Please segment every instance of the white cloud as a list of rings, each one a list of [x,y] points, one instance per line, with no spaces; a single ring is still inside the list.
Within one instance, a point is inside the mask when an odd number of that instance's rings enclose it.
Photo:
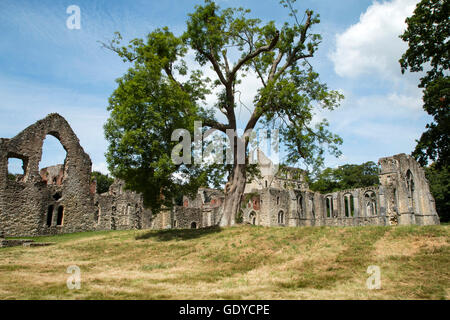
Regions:
[[[336,47],[334,52],[329,56],[334,63],[335,72],[342,77],[350,77],[354,78],[366,74],[371,74],[375,73],[379,76],[384,79],[401,76],[400,67],[398,61],[403,53],[407,49],[407,44],[398,37],[406,29],[405,19],[412,14],[416,5],[420,1],[416,0],[394,0],[380,3],[376,1],[360,16],[359,22],[352,26],[342,33],[336,35]]]

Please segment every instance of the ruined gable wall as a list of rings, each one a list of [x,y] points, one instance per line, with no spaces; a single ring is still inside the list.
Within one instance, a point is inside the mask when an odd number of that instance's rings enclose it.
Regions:
[[[381,168],[380,175],[380,181],[383,187],[383,192],[386,203],[386,213],[390,224],[413,224],[426,225],[439,224],[439,218],[435,208],[435,202],[429,188],[428,182],[425,176],[424,171],[420,166],[412,157],[405,154],[399,154],[394,156],[382,158],[378,161]]]
[[[6,235],[14,236],[23,235],[32,235],[62,233],[92,230],[94,226],[93,212],[95,212],[93,200],[93,196],[89,191],[91,167],[91,160],[80,145],[78,139],[65,119],[57,114],[50,114],[45,118],[28,127],[12,139],[2,139],[0,143],[0,221]],[[63,220],[60,226],[46,226],[47,211],[53,195],[50,193],[55,191],[42,181],[39,171],[39,163],[41,159],[43,142],[48,134],[52,135],[60,141],[67,153],[64,170],[64,179],[61,188],[62,197],[58,201],[57,205],[63,207]],[[7,180],[8,166],[8,160],[12,157],[22,159],[24,163],[24,175],[21,181],[15,182]],[[57,215],[57,211],[53,211],[53,215]]]

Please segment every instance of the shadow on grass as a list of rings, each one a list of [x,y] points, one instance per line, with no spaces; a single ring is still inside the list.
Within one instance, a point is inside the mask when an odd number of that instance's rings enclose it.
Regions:
[[[159,241],[182,240],[187,240],[199,238],[207,235],[221,232],[223,229],[217,226],[212,226],[214,227],[209,227],[197,229],[172,229],[166,230],[152,231],[136,236],[135,239],[138,240],[148,239],[155,238]]]

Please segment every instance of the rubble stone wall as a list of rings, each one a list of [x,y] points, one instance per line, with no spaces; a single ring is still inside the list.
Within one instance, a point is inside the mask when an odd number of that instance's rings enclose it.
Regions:
[[[93,196],[89,191],[91,168],[91,160],[80,145],[78,139],[65,119],[57,114],[52,114],[30,126],[13,138],[0,140],[0,225],[6,236],[53,234],[92,230],[94,226],[94,210]],[[63,182],[60,186],[49,185],[42,178],[39,171],[39,163],[41,159],[43,142],[47,135],[51,135],[59,140],[67,153],[64,168]],[[8,179],[8,158],[17,158],[23,161],[24,174],[16,182]]]
[[[142,195],[125,189],[124,181],[116,180],[107,193],[97,194],[95,181],[91,181],[91,161],[89,155],[85,153],[71,127],[62,116],[54,113],[27,128],[11,139],[0,139],[0,234],[7,236],[31,236],[97,230],[196,228],[220,225],[225,195],[222,191],[208,188],[200,188],[194,198],[184,196],[178,207],[164,208],[156,215],[144,207]],[[410,155],[402,154],[379,159],[379,186],[346,190],[326,194],[310,191],[302,170],[286,168],[277,175],[271,162],[261,152],[257,155],[266,161],[261,166],[263,174],[261,180],[247,184],[241,207],[243,223],[272,227],[281,226],[344,226],[413,224],[422,225],[439,224],[439,219],[424,171]],[[60,141],[67,154],[64,164],[45,168],[39,171],[43,142],[47,135],[52,135]],[[23,161],[23,173],[12,180],[8,178],[8,162],[9,158],[17,158]]]

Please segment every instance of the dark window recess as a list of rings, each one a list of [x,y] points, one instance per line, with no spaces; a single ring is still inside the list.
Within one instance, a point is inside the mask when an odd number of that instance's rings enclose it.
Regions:
[[[61,205],[58,209],[57,221],[57,225],[60,226],[61,226],[63,221],[64,207],[62,206]]]
[[[54,194],[53,197],[54,200],[60,200],[58,199],[62,198],[62,194],[59,192],[58,192]]]
[[[46,224],[47,226],[51,226],[52,222],[53,213],[53,209],[54,209],[53,205],[50,205],[48,208],[47,215],[47,219]]]

